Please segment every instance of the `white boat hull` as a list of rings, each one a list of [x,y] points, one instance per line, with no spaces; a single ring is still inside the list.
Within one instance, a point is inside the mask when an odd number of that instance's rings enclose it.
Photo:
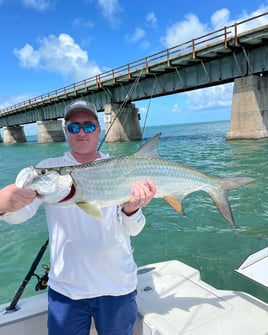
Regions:
[[[178,261],[170,261],[149,265],[139,268],[137,293],[138,315],[134,335],[224,335],[228,334],[243,335],[268,335],[268,304],[245,293],[236,291],[218,290],[202,281],[198,271]],[[45,293],[30,298],[22,299],[19,303],[20,310],[0,315],[0,333],[7,335],[24,334],[43,335],[47,334],[46,324],[47,320],[47,294]],[[89,334],[93,335],[97,334],[93,327]],[[0,309],[5,310],[6,305],[1,305]]]
[[[268,288],[268,270],[264,270],[268,268],[268,247],[263,249],[262,249],[255,253],[251,255],[240,265],[238,269],[236,269],[236,272],[262,285],[267,288]]]

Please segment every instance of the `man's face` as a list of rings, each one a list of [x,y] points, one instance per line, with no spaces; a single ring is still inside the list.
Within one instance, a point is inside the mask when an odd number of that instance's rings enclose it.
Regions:
[[[93,114],[82,111],[77,111],[71,115],[68,121],[66,121],[65,130],[70,148],[71,148],[72,152],[79,154],[90,154],[95,153],[98,145],[98,141],[100,133],[100,127],[96,118]],[[93,123],[97,125],[95,132],[87,133],[81,128],[79,132],[75,134],[70,133],[67,128],[68,125],[73,123],[81,125],[85,124],[89,124]]]

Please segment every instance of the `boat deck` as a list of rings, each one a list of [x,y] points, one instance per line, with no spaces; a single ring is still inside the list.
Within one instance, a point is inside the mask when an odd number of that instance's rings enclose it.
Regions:
[[[200,272],[176,260],[162,263],[152,264],[146,267],[140,269],[137,301],[139,308],[140,317],[143,321],[143,335],[206,335],[210,334],[217,335],[235,334],[236,335],[268,335],[268,305],[261,301],[245,293],[236,291],[218,290],[202,281],[200,277]]]

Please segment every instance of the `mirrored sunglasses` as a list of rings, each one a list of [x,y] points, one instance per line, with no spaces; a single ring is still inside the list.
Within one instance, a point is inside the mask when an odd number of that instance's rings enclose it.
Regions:
[[[71,123],[67,125],[67,129],[69,133],[74,134],[78,134],[82,128],[85,133],[92,133],[97,129],[98,125],[99,124],[91,123],[86,123],[82,124],[76,123]]]

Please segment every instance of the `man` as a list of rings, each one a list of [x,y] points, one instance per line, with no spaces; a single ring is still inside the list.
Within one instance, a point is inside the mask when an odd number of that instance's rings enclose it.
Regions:
[[[98,221],[79,209],[73,207],[65,208],[53,205],[45,205],[50,245],[50,257],[48,323],[48,335],[88,335],[91,322],[92,317],[99,335],[132,335],[137,312],[135,299],[137,280],[137,268],[133,258],[130,240],[130,235],[137,235],[145,225],[145,219],[140,208],[149,203],[156,192],[154,184],[150,181],[142,181],[133,187],[131,200],[121,206],[112,206],[101,209],[103,221]],[[94,105],[83,100],[78,100],[67,106],[65,110],[65,131],[71,151],[66,153],[61,157],[51,158],[39,163],[37,167],[53,167],[74,165],[88,162],[107,157],[102,153],[96,151],[101,130],[96,109]],[[41,198],[37,197],[32,204],[14,213],[7,213],[1,218],[11,223],[18,223],[33,216],[42,202]]]

